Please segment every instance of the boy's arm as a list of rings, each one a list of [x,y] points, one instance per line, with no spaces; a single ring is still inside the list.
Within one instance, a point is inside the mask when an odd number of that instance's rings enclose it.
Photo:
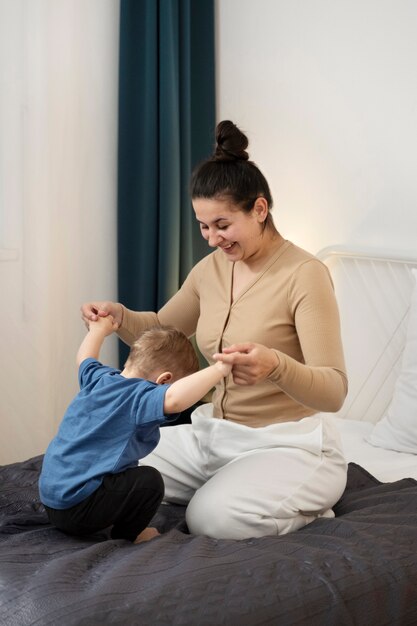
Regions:
[[[114,320],[112,316],[100,317],[95,321],[90,321],[89,331],[82,342],[77,353],[76,361],[78,366],[87,358],[91,358],[98,359],[101,347],[106,336],[110,335],[117,329],[118,325]]]
[[[164,406],[164,413],[168,414],[173,413],[178,413],[190,407],[202,398],[216,383],[229,374],[231,370],[231,366],[225,363],[217,362],[215,364],[174,382],[168,388],[165,395]]]

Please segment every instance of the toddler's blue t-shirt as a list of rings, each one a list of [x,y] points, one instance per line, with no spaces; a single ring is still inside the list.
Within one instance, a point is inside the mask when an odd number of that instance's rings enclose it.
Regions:
[[[80,391],[68,407],[55,438],[51,441],[45,454],[39,484],[41,501],[50,508],[65,509],[74,506],[93,493],[101,485],[104,475],[117,473],[136,466],[139,459],[148,455],[156,446],[160,438],[159,426],[169,419],[175,419],[175,415],[166,416],[163,411],[164,399],[168,385],[160,385],[143,379],[122,377],[118,370],[103,365],[94,359],[88,358],[81,363],[79,370]]]

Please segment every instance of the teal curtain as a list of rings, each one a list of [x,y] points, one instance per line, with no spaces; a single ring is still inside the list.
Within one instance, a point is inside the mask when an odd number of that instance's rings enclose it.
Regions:
[[[212,153],[215,124],[214,0],[121,0],[119,92],[118,216],[118,298],[128,307],[137,310],[157,310],[178,288],[193,265],[209,251],[201,236],[192,210],[188,187],[192,167]],[[121,360],[127,353],[121,345]]]

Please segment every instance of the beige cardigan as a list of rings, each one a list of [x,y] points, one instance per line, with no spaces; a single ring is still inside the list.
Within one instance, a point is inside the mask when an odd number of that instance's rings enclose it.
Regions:
[[[266,380],[251,386],[235,385],[231,374],[217,385],[213,394],[214,416],[254,427],[264,426],[272,423],[297,420],[319,411],[332,412],[340,408],[346,396],[347,383],[341,339],[338,309],[329,272],[317,258],[285,240],[275,255],[269,260],[264,268],[233,302],[231,297],[233,264],[218,250],[207,256],[193,268],[181,288],[158,313],[133,311],[124,308],[123,323],[118,335],[130,345],[142,330],[154,325],[172,325],[180,329],[188,336],[196,335],[198,347],[209,363],[213,363],[212,354],[236,342],[257,342],[275,350],[279,357],[279,364]]]

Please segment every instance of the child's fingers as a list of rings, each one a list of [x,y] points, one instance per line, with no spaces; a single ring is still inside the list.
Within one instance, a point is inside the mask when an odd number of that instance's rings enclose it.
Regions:
[[[213,358],[217,361],[221,361],[221,362],[233,365],[239,364],[243,364],[247,363],[248,354],[238,352],[234,352],[230,354],[222,353],[217,353],[213,354]]]

